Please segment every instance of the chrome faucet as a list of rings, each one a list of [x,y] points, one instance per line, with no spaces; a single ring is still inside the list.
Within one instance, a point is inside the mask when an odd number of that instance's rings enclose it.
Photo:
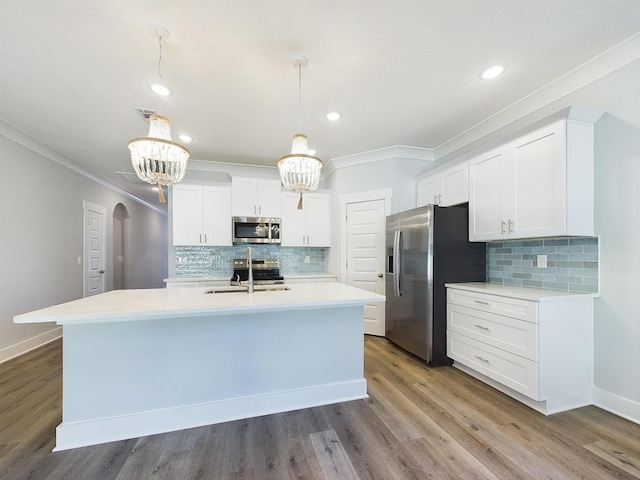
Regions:
[[[247,247],[247,253],[248,275],[248,293],[254,293],[254,282],[253,278],[252,259],[252,252],[251,247]]]

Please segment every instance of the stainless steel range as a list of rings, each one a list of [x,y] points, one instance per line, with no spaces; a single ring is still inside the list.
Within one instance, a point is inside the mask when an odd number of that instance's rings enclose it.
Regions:
[[[280,264],[279,259],[252,259],[253,284],[258,285],[284,284],[284,280],[279,271]],[[249,271],[247,259],[233,259],[233,265],[234,269],[231,281],[231,285],[244,285],[249,279]]]

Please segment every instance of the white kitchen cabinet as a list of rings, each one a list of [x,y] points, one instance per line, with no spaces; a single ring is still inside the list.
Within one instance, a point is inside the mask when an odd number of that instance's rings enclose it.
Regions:
[[[593,185],[593,125],[567,119],[563,119],[531,132],[501,146],[472,158],[469,162],[469,223],[471,241],[483,241],[575,235],[584,236],[593,235],[593,214],[594,208]]]
[[[233,216],[262,217],[270,217],[280,218],[282,210],[281,201],[281,185],[280,180],[261,179],[242,177],[232,177],[232,204]]]
[[[309,274],[307,275],[286,275],[284,278],[285,284],[312,283],[328,283],[337,282],[337,275],[327,274]]]
[[[488,284],[449,284],[447,290],[447,355],[454,360],[454,366],[478,378],[543,413],[548,414],[590,404],[593,378],[593,296]]]
[[[227,186],[214,186],[179,184],[172,186],[171,200],[172,204],[173,245],[186,246],[232,246],[231,220],[231,189]]]
[[[300,195],[294,192],[282,192],[281,246],[326,247],[330,247],[331,241],[331,229],[330,194],[316,191],[304,194],[303,199],[303,208],[299,211],[297,207]]]
[[[230,278],[218,279],[187,278],[174,279],[165,279],[166,288],[173,288],[196,287],[220,287],[229,286],[230,282]]]
[[[430,204],[442,206],[450,206],[465,203],[469,201],[468,183],[468,162],[465,161],[451,166],[439,172],[424,174],[417,179],[417,207]]]

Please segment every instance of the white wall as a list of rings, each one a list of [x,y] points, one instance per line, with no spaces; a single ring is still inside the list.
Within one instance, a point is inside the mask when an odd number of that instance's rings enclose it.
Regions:
[[[596,200],[595,217],[596,232],[600,237],[600,285],[601,297],[595,301],[595,396],[598,403],[640,423],[640,312],[638,305],[638,295],[640,288],[640,186],[640,60],[628,67],[612,74],[581,92],[589,96],[607,112],[597,124],[595,132],[595,150],[596,160],[595,183]]]
[[[95,182],[0,134],[0,158],[4,179],[0,192],[0,222],[1,226],[0,263],[3,272],[0,278],[0,362],[25,351],[61,334],[54,324],[32,325],[18,325],[13,323],[13,315],[80,298],[83,294],[83,268],[76,259],[83,254],[83,200],[106,207],[107,268],[106,289],[111,289],[113,282],[109,268],[112,264],[112,217],[115,206],[121,202],[130,214],[128,237],[135,240],[128,242],[126,284],[131,288],[162,287],[167,268],[166,221],[165,216]]]

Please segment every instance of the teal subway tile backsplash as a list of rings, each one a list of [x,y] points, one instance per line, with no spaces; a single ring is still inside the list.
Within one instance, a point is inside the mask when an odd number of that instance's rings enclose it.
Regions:
[[[247,252],[247,245],[235,245],[230,247],[179,247],[175,246],[175,269],[177,278],[196,277],[226,277],[231,278],[233,271],[233,258],[246,258]],[[251,245],[253,258],[280,258],[280,271],[282,276],[291,275],[320,274],[326,273],[325,248],[305,247],[301,248],[283,247],[272,245]],[[309,263],[304,263],[305,257],[309,257]]]
[[[545,288],[573,292],[597,293],[599,289],[598,275],[599,263],[598,237],[563,237],[546,239],[487,243],[487,282]],[[547,255],[547,268],[538,268],[538,255]]]

